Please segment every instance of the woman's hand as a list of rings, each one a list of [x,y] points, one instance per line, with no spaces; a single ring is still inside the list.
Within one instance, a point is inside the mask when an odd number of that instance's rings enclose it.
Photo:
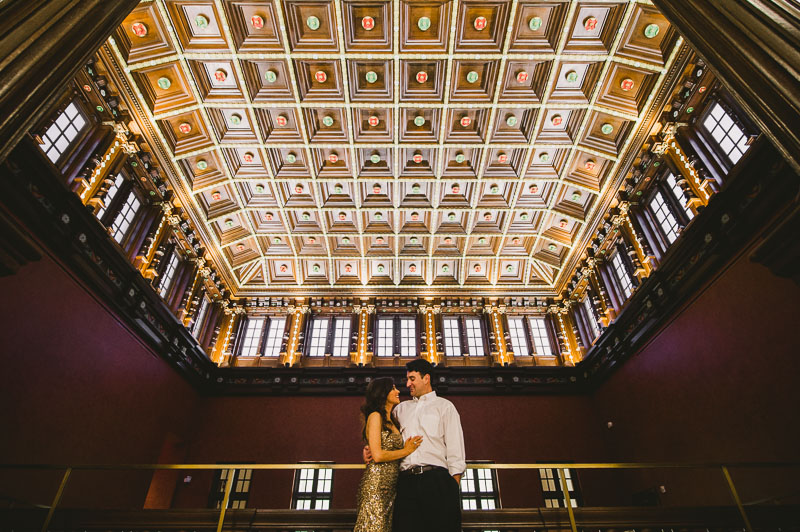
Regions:
[[[412,453],[421,445],[422,441],[422,436],[415,436],[408,438],[405,442],[404,446],[404,450],[408,452],[408,455]]]

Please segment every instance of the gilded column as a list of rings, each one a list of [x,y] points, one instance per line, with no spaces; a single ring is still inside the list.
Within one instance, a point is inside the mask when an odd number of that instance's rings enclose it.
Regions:
[[[557,347],[561,359],[564,365],[574,365],[575,361],[570,344],[570,340],[564,320],[564,315],[566,310],[553,304],[548,310],[552,317],[553,323],[556,329]]]
[[[287,343],[286,351],[280,355],[280,364],[288,367],[298,365],[301,361],[302,354],[300,350],[300,336],[305,321],[305,317],[309,310],[307,305],[289,306],[289,314],[291,318],[291,323],[289,335],[289,339]]]
[[[352,363],[361,366],[366,366],[372,363],[373,356],[373,352],[369,350],[369,344],[368,340],[370,316],[375,312],[375,305],[355,305],[354,311],[358,316],[358,335],[356,345],[356,350],[350,353]]]
[[[490,352],[494,363],[501,366],[513,364],[514,360],[514,353],[508,349],[505,339],[505,333],[503,325],[502,315],[505,314],[505,305],[498,306],[492,305],[488,305],[484,307],[484,312],[488,315],[491,329],[496,341],[496,350]]]
[[[231,354],[228,350],[231,334],[236,324],[239,315],[244,313],[244,308],[236,306],[230,307],[224,306],[224,313],[221,321],[218,327],[210,359],[219,366],[230,365]]]
[[[597,307],[598,311],[602,310],[600,320],[604,327],[608,327],[611,321],[616,317],[616,313],[605,286],[599,271],[600,264],[598,259],[591,258],[587,261],[590,268],[591,274],[595,281],[599,297],[598,303]]]
[[[427,360],[432,364],[437,365],[441,363],[444,354],[437,351],[436,324],[435,315],[441,313],[441,307],[437,305],[436,306],[420,305],[419,311],[423,316],[423,326],[425,333],[425,340],[420,357]]]

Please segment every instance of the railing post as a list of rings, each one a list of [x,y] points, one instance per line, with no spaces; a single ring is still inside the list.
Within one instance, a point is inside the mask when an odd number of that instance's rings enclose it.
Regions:
[[[217,532],[222,532],[223,524],[233,485],[234,478],[236,469],[229,469],[228,472],[223,500],[221,504],[221,508],[219,520],[217,530]]]
[[[67,483],[72,471],[72,467],[68,467],[63,476],[61,482],[54,498],[42,527],[41,531],[46,532],[49,526],[55,511],[55,510],[59,503]]]
[[[731,476],[726,466],[722,466],[722,471],[724,475],[733,498],[737,506],[743,520],[745,524],[745,528],[747,532],[752,532],[752,528],[751,524],[739,497]]]
[[[566,476],[563,469],[558,468],[562,490],[564,494],[565,506],[566,506],[570,522],[572,532],[577,532],[577,528],[568,488],[566,481]]]

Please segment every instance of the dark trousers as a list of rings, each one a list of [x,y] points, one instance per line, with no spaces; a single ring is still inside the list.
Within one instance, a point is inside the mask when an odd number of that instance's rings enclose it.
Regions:
[[[397,490],[393,515],[393,532],[461,532],[461,502],[458,482],[443,468],[437,468],[418,475],[401,473],[398,478]]]

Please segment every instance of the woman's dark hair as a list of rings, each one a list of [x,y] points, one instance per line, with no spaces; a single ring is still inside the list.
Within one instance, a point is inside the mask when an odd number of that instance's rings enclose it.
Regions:
[[[390,378],[385,377],[383,378],[377,378],[372,380],[367,387],[365,402],[361,407],[361,411],[363,415],[363,421],[362,438],[367,442],[366,429],[366,422],[372,412],[379,412],[382,422],[382,428],[389,428],[391,424],[386,412],[385,406],[388,395],[394,386],[394,381]]]

